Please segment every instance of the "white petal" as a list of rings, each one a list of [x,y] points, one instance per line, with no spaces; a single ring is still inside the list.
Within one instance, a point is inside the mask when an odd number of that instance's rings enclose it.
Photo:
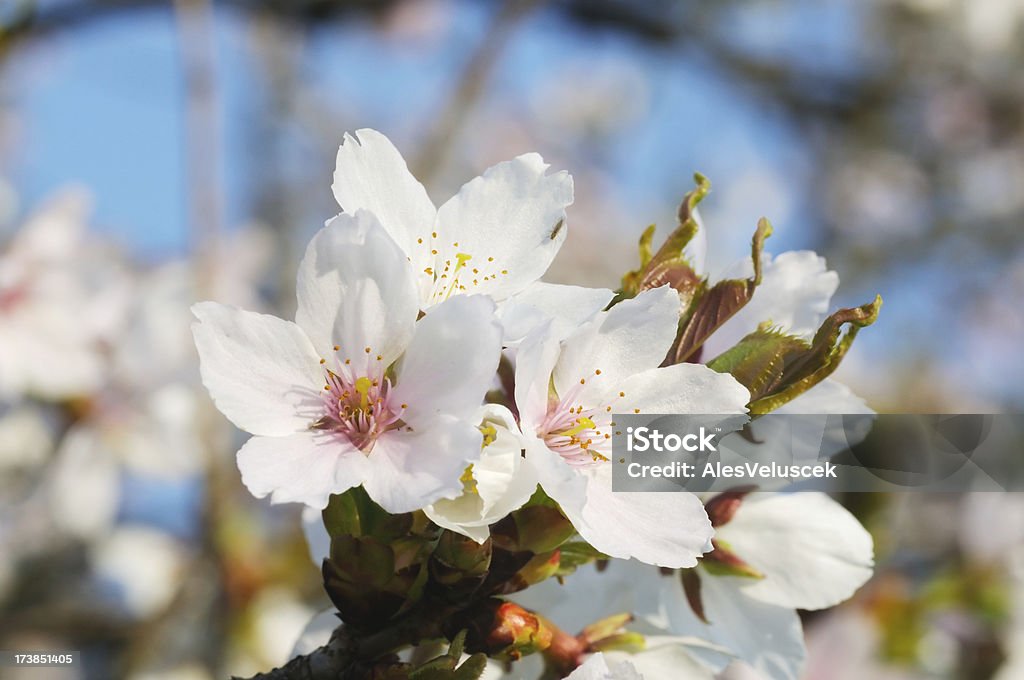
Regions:
[[[640,675],[635,666],[629,660],[622,660],[609,664],[602,653],[596,653],[591,656],[582,664],[567,676],[567,680],[644,680],[644,676]],[[656,676],[652,676],[651,680],[657,680]],[[677,675],[673,677],[681,677]]]
[[[438,414],[448,414],[470,419],[474,417],[492,380],[500,358],[501,328],[494,316],[494,302],[483,296],[456,296],[434,308],[415,325],[415,332],[399,368],[395,397],[397,401],[408,404],[404,419],[413,426],[426,427]]]
[[[631,412],[634,408],[649,414],[744,414],[750,397],[749,391],[729,374],[718,373],[702,365],[685,363],[645,371],[628,378],[619,385],[626,396],[614,406],[620,412]]]
[[[464,253],[473,257],[466,266],[479,269],[478,275],[459,277],[470,293],[485,293],[499,300],[521,291],[546,271],[566,236],[565,208],[573,202],[573,179],[564,171],[545,176],[548,167],[539,155],[530,153],[494,166],[462,187],[458,193],[438,210],[439,253],[437,261],[443,264],[447,260],[454,262],[456,253]],[[477,279],[477,285],[469,285],[473,278]]]
[[[455,499],[442,499],[424,508],[424,512],[431,521],[443,528],[465,536],[475,541],[479,544],[483,544],[490,536],[489,524],[482,523],[478,520],[482,515],[479,498],[474,498],[471,494],[463,494]]]
[[[566,515],[583,538],[598,550],[612,557],[631,558],[653,565],[676,568],[695,566],[698,556],[704,553],[714,532],[703,506],[697,497],[689,493],[643,492],[613,492],[611,462],[576,472],[586,481],[585,497],[581,506],[577,485],[559,484],[552,488],[541,479],[546,492],[559,503]]]
[[[760,493],[747,496],[731,521],[718,529],[718,536],[728,543],[736,554],[766,575],[764,579],[747,582],[743,590],[751,597],[767,603],[810,610],[832,606],[850,597],[872,574],[873,552],[871,536],[847,510],[824,494],[808,492],[788,493]]]
[[[714,680],[715,676],[713,672],[696,661],[690,653],[688,646],[670,641],[660,641],[645,635],[645,649],[634,654],[627,654],[620,652],[612,652],[605,654],[611,663],[628,662],[644,680]]]
[[[781,414],[842,414],[847,417],[840,419],[812,418],[794,418],[777,421],[767,419],[755,424],[753,441],[763,442],[762,446],[775,447],[787,446],[795,463],[801,453],[805,460],[824,460],[861,442],[871,430],[875,413],[866,403],[846,386],[833,379],[826,379],[773,412]],[[776,455],[785,456],[787,452],[781,450],[771,454],[766,451],[757,455]],[[790,429],[786,436],[780,436],[786,426]],[[773,429],[780,434],[771,434]],[[853,414],[863,417],[852,418]],[[784,458],[774,458],[781,462]]]
[[[198,321],[191,326],[200,358],[200,370],[203,382],[220,411],[239,428],[258,435],[280,436],[303,430],[320,416],[321,371],[318,357],[309,340],[296,324],[271,316],[249,312],[212,302],[193,305],[192,310]]]
[[[321,357],[337,356],[352,361],[387,366],[397,358],[409,343],[420,306],[411,267],[405,255],[383,229],[373,214],[361,211],[353,215],[341,214],[317,233],[309,244],[299,269],[297,284],[298,307],[295,320],[309,336]],[[341,346],[336,353],[333,346]]]
[[[474,465],[473,476],[476,482],[477,492],[483,502],[483,510],[485,518],[490,518],[490,524],[498,520],[525,503],[536,490],[537,480],[534,471],[523,463],[522,451],[523,443],[508,430],[499,428],[496,440],[484,448],[480,461]]]
[[[634,298],[622,302],[602,313],[566,339],[553,376],[556,389],[560,396],[578,385],[581,379],[589,381],[586,392],[618,390],[619,382],[641,371],[658,367],[664,359],[676,335],[680,306],[678,294],[667,285],[657,289],[646,291]]]
[[[762,282],[749,303],[712,335],[706,344],[704,356],[710,359],[732,346],[764,321],[770,321],[788,333],[806,337],[813,335],[828,310],[829,302],[839,283],[838,275],[833,271],[827,270],[825,260],[812,251],[793,251],[783,253],[772,259],[767,253],[763,257]],[[748,259],[728,273],[728,278],[743,278],[754,275],[752,262]]]
[[[562,338],[596,313],[606,307],[615,294],[609,289],[583,287],[535,282],[519,293],[503,302],[498,308],[498,316],[504,328],[504,346],[516,346],[536,328],[548,319],[552,321],[551,333]]]
[[[413,177],[401,155],[387,137],[371,128],[356,131],[355,137],[346,134],[338,153],[332,188],[335,198],[345,213],[354,213],[361,209],[368,210],[377,216],[386,230],[406,254],[412,257],[417,272],[428,264],[429,250],[416,242],[418,238],[427,238],[435,225],[436,211],[423,186]]]
[[[551,324],[546,323],[533,331],[515,354],[515,400],[519,413],[522,432],[529,437],[533,436],[546,415],[550,380],[560,353],[560,346],[557,336],[550,332]]]
[[[467,536],[481,543],[489,537],[489,526],[523,505],[536,490],[537,478],[533,468],[525,464],[522,457],[523,440],[512,415],[505,407],[491,404],[484,407],[482,422],[495,428],[496,434],[494,441],[484,447],[479,461],[473,464],[472,475],[476,486],[475,491],[463,493],[455,499],[443,499],[424,509],[428,517],[438,525]]]
[[[396,430],[385,433],[377,441],[368,458],[372,466],[363,486],[371,498],[390,513],[402,513],[421,509],[443,497],[454,498],[462,489],[461,475],[467,465],[478,460],[481,452],[482,436],[475,424],[448,416],[440,416],[426,429],[416,431]]]
[[[701,597],[709,624],[705,624],[695,616],[685,598],[678,574],[660,577],[671,616],[670,629],[674,634],[698,637],[727,649],[772,680],[798,680],[806,655],[804,647],[802,628],[799,617],[793,609],[764,603],[746,596],[737,586],[743,579],[728,577],[711,577],[701,572]],[[720,654],[694,647],[691,653],[717,672],[725,668]]]
[[[661,608],[661,593],[657,568],[634,561],[612,560],[599,571],[594,564],[582,566],[561,582],[556,579],[549,579],[510,596],[513,601],[528,609],[542,613],[565,632],[576,634],[586,626],[611,615],[629,612],[640,618]],[[644,632],[654,629],[647,627]]]
[[[252,437],[237,453],[237,462],[243,482],[253,495],[259,498],[271,494],[272,503],[295,502],[321,509],[327,506],[331,494],[340,493],[363,482],[370,473],[366,456],[340,436],[324,432],[306,431],[283,437]]]
[[[703,655],[716,660],[722,668],[735,657],[724,649],[694,637],[664,634],[668,619],[663,615],[666,604],[678,606],[675,593],[669,593],[666,601],[663,579],[656,568],[635,561],[613,560],[599,571],[594,565],[584,565],[561,583],[553,578],[510,596],[513,601],[528,609],[541,612],[567,633],[576,633],[588,625],[613,614],[632,613],[636,618],[629,628],[645,636],[645,651],[635,654],[605,652],[609,661],[627,659],[649,678],[710,678],[711,674],[692,657],[693,649],[700,649]],[[667,668],[676,671],[666,673]]]

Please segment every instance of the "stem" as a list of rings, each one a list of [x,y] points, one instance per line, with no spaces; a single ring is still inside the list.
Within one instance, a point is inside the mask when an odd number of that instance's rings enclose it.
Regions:
[[[403,648],[446,637],[442,629],[444,624],[466,613],[481,602],[473,602],[467,605],[424,605],[409,613],[406,617],[389,627],[363,637],[358,636],[343,624],[336,628],[328,643],[307,655],[296,657],[283,666],[251,677],[247,680],[361,680],[371,676],[373,666]],[[579,639],[563,631],[546,619],[537,615],[552,635],[551,645],[542,651],[547,662],[563,678],[579,665],[586,650],[586,644]],[[495,625],[500,627],[501,622],[495,621]]]

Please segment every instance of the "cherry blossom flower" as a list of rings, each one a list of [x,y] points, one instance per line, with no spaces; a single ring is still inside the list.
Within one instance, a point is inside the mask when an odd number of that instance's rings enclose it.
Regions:
[[[686,493],[612,493],[611,443],[614,413],[666,413],[743,414],[750,393],[730,376],[717,373],[701,365],[685,364],[659,368],[676,333],[680,302],[674,290],[665,287],[646,292],[600,313],[561,342],[538,329],[522,346],[517,357],[515,398],[526,443],[527,461],[537,472],[542,488],[556,501],[585,540],[612,557],[632,558],[666,567],[692,566],[706,549],[713,530],[697,497]]]
[[[715,540],[748,565],[757,576],[724,575],[702,567],[698,569],[704,621],[692,609],[679,578],[660,579],[660,599],[667,603],[667,629],[674,634],[696,636],[732,651],[741,660],[771,678],[798,679],[805,657],[801,624],[795,609],[815,610],[830,607],[850,597],[872,575],[873,549],[871,536],[847,510],[821,492],[756,493],[745,496],[729,521],[716,529]],[[694,654],[716,671],[724,669],[721,658],[698,650]]]
[[[424,509],[428,517],[441,527],[460,533],[482,544],[489,536],[489,526],[523,505],[536,490],[537,480],[535,473],[522,458],[523,438],[512,414],[506,407],[490,404],[481,409],[480,428],[484,436],[482,456],[462,475],[463,493],[457,498],[440,500]]]
[[[339,215],[312,239],[299,269],[295,323],[211,302],[197,304],[193,309],[198,321],[193,328],[200,356],[202,379],[219,409],[237,426],[255,435],[237,453],[243,482],[258,498],[271,494],[273,502],[300,502],[322,509],[331,495],[362,484],[372,498],[389,512],[407,512],[462,492],[461,473],[481,455],[482,436],[474,419],[500,355],[501,328],[493,316],[493,301],[483,296],[458,296],[438,305],[421,319],[415,279],[405,255],[371,212]]]
[[[346,137],[339,148],[333,186],[334,195],[345,214],[364,209],[373,212],[413,265],[421,307],[426,309],[460,293],[487,294],[498,302],[524,290],[545,272],[566,238],[565,208],[573,202],[573,180],[566,171],[545,175],[548,165],[534,152],[497,164],[463,186],[457,194],[437,209],[390,140],[376,130],[364,129]]]

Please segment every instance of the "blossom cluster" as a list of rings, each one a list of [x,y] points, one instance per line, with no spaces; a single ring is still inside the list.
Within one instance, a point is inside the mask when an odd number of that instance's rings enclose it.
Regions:
[[[746,489],[703,497],[692,493],[613,493],[611,442],[617,413],[685,413],[754,415],[776,409],[794,412],[866,412],[863,402],[830,376],[859,327],[874,321],[878,302],[825,316],[838,279],[813,252],[794,252],[772,257],[761,251],[772,227],[763,221],[755,235],[751,256],[733,268],[737,277],[710,283],[703,266],[703,231],[695,207],[708,189],[703,179],[680,208],[680,226],[654,254],[649,230],[641,241],[641,268],[626,275],[618,291],[539,282],[568,235],[566,210],[573,200],[573,180],[530,153],[493,166],[437,208],[387,137],[371,129],[346,137],[338,152],[333,191],[341,210],[311,239],[299,268],[294,322],[215,302],[197,303],[193,328],[203,382],[221,413],[252,436],[236,454],[243,482],[255,496],[304,505],[314,556],[329,562],[347,549],[325,523],[334,499],[357,490],[389,516],[422,513],[434,526],[482,546],[498,539],[499,527],[532,506],[554,508],[606,569],[582,566],[564,582],[540,577],[513,599],[574,632],[623,610],[632,614],[628,635],[645,635],[644,646],[588,643],[563,671],[571,677],[684,677],[709,677],[738,661],[771,678],[797,678],[805,654],[796,609],[827,608],[850,596],[872,573],[872,539],[852,515],[823,494],[758,494]]]

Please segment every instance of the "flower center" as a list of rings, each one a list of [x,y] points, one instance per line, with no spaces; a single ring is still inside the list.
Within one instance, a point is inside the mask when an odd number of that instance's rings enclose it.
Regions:
[[[458,293],[469,292],[475,287],[509,273],[507,269],[500,269],[493,256],[483,256],[474,258],[473,254],[460,250],[459,242],[455,241],[448,247],[438,241],[438,234],[435,230],[427,241],[422,238],[417,239],[418,246],[428,249],[434,265],[426,267],[423,272],[432,277],[434,282],[430,298],[432,303],[439,303]]]
[[[539,429],[540,434],[549,448],[559,454],[570,465],[576,467],[587,467],[609,461],[612,454],[612,431],[615,425],[612,419],[613,402],[626,396],[621,391],[609,398],[600,399],[601,403],[595,406],[586,406],[582,402],[587,400],[584,390],[588,378],[582,378],[564,396],[555,399]],[[602,371],[596,370],[593,376],[600,376]]]
[[[322,396],[324,414],[313,426],[318,429],[334,432],[345,437],[355,446],[369,455],[378,437],[386,431],[400,427],[402,423],[401,419],[408,405],[397,402],[390,379],[381,371],[377,374],[356,376],[350,369],[350,363],[339,365],[337,371],[326,369],[324,392]]]

